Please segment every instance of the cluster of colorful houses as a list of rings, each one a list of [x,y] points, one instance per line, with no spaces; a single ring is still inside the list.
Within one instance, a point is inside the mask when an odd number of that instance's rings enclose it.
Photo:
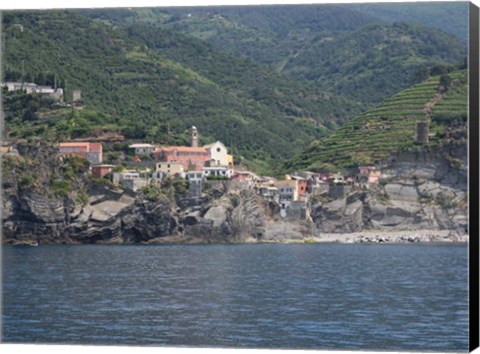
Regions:
[[[135,155],[134,162],[140,162],[143,156],[148,155],[150,161],[144,171],[131,170],[113,173],[113,183],[123,185],[127,188],[137,191],[152,181],[161,180],[167,176],[184,178],[192,184],[199,184],[206,179],[231,179],[234,173],[233,166],[233,156],[229,154],[224,144],[219,141],[200,147],[197,127],[192,126],[190,137],[190,146],[158,146],[142,143],[129,145],[129,148],[133,149]],[[113,171],[114,165],[103,164],[103,152],[101,143],[79,142],[62,142],[58,144],[60,155],[76,155],[87,159],[91,164],[92,174],[100,178]]]
[[[287,175],[282,181],[271,177],[259,176],[249,171],[234,171],[233,156],[229,154],[226,147],[220,141],[200,147],[198,146],[199,138],[197,128],[192,126],[190,136],[190,146],[158,146],[143,143],[133,144],[129,146],[134,152],[134,162],[140,162],[145,156],[149,156],[143,169],[136,169],[113,172],[115,165],[103,164],[103,155],[102,144],[86,142],[62,142],[58,144],[60,155],[76,155],[87,159],[91,164],[91,173],[99,178],[103,178],[106,174],[112,173],[112,180],[115,185],[121,185],[130,190],[137,191],[154,181],[160,181],[166,177],[183,178],[189,181],[190,189],[197,197],[200,195],[203,181],[211,179],[221,179],[234,181],[254,190],[259,195],[269,201],[277,203],[283,211],[300,211],[304,209],[309,197],[313,195],[327,194],[335,197],[347,193],[351,188],[360,187],[368,187],[379,183],[379,173],[373,165],[359,167],[355,174],[344,176],[340,173],[303,171]]]
[[[326,194],[334,197],[338,197],[344,195],[354,187],[366,188],[378,184],[380,175],[375,166],[369,165],[359,167],[357,172],[345,178],[341,173],[303,171],[285,175],[285,180],[278,180],[270,177],[258,176],[251,172],[247,171],[240,171],[235,173],[232,179],[246,183],[260,195],[269,201],[278,203],[281,209],[288,209],[296,206],[303,207],[310,196]]]

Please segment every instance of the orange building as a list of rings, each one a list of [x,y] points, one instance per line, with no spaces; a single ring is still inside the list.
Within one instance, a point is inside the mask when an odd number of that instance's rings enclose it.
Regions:
[[[307,193],[307,189],[308,185],[307,180],[303,179],[299,179],[298,182],[297,189],[298,187],[298,193],[299,195],[303,195],[303,194]]]
[[[177,162],[182,164],[185,171],[201,171],[204,166],[206,161],[210,159],[210,155],[206,148],[200,147],[171,146],[170,146],[168,147],[162,147],[157,149],[154,154],[156,160],[167,162]]]

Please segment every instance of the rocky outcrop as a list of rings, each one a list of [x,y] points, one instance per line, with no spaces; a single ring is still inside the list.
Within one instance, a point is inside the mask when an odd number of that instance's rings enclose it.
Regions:
[[[21,199],[11,195],[5,197],[2,210],[3,228],[3,238],[8,239],[15,238],[21,241],[26,241],[34,239],[37,241],[48,242],[61,238],[62,232],[66,224],[63,200],[53,199],[34,193],[25,193]]]
[[[347,233],[373,229],[378,230],[398,229],[421,230],[455,230],[459,233],[466,233],[468,228],[468,219],[466,154],[462,154],[462,149],[451,149],[446,155],[444,151],[433,152],[427,151],[412,153],[405,152],[392,157],[390,164],[383,171],[383,182],[380,186],[361,192],[354,192],[346,197],[334,200],[322,200],[312,204],[311,217],[320,232],[329,233]]]
[[[99,188],[91,191],[89,203],[83,206],[76,205],[68,199],[62,200],[41,195],[15,192],[11,190],[3,199],[3,242],[10,243],[144,243],[184,242],[217,243],[259,241],[265,236],[266,223],[263,201],[250,190],[236,190],[229,192],[225,189],[214,189],[199,206],[182,208],[167,199],[148,201],[142,198],[141,194],[132,195]]]
[[[255,240],[259,241],[265,236],[265,214],[263,206],[263,201],[256,196],[253,191],[243,190],[239,192],[228,193],[220,198],[209,203],[202,211],[188,214],[181,220],[185,228],[185,235],[191,237],[197,237],[207,242],[242,242]]]
[[[230,216],[230,223],[234,237],[237,242],[241,242],[247,240],[255,240],[260,241],[264,239],[267,227],[266,222],[265,206],[262,200],[251,191],[246,190],[241,192],[236,200],[238,204],[233,210]]]
[[[136,194],[112,190],[103,186],[90,186],[88,201],[82,206],[71,197],[58,198],[35,190],[20,189],[12,172],[3,179],[4,190],[2,201],[3,242],[10,243],[230,243],[257,242],[285,242],[317,239],[324,234],[357,233],[369,230],[385,231],[402,230],[454,230],[456,235],[466,234],[468,226],[468,218],[466,153],[457,147],[447,152],[415,152],[396,154],[382,171],[383,179],[379,186],[365,190],[356,190],[338,198],[326,196],[310,200],[305,218],[281,218],[278,204],[265,202],[251,190],[236,184],[218,181],[205,185],[205,192],[199,201],[161,198],[155,201],[145,200],[141,193]],[[407,235],[405,240],[399,239],[394,242],[409,242]],[[61,171],[61,166],[51,165]],[[373,239],[379,242],[390,240]]]

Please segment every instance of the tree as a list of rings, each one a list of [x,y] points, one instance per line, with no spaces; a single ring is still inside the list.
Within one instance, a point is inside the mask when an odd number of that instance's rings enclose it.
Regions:
[[[430,74],[430,72],[428,68],[426,67],[421,67],[414,75],[413,82],[414,84],[423,82],[423,81],[427,80]]]
[[[44,72],[40,72],[35,78],[35,83],[38,85],[46,85],[46,76]]]
[[[443,75],[447,74],[450,70],[449,69],[446,65],[442,65],[438,64],[440,65],[436,65],[431,68],[430,73],[432,76],[439,75]]]
[[[442,75],[439,82],[441,86],[443,86],[445,90],[448,90],[449,86],[450,87],[452,80],[450,76],[448,75]]]

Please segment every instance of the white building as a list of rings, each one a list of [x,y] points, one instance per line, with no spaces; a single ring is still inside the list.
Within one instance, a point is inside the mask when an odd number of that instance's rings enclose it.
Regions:
[[[128,147],[134,149],[135,149],[135,155],[145,155],[153,153],[155,150],[155,146],[150,144],[147,144],[142,143],[138,144],[133,144]]]
[[[226,166],[211,166],[209,167],[203,167],[202,171],[203,171],[205,177],[222,177],[231,178],[233,174],[233,170],[229,168]]]
[[[264,198],[269,201],[275,202],[279,203],[279,191],[277,187],[269,186],[264,185],[266,186],[258,186],[256,189],[256,193],[260,195]]]
[[[298,184],[296,180],[282,180],[275,182],[275,187],[277,187],[279,192],[279,203],[282,209],[290,208],[291,203],[298,200]]]
[[[124,172],[117,172],[113,173],[112,182],[116,185],[122,184],[125,188],[135,191],[135,192],[144,187],[149,183],[148,179],[141,176],[139,172],[133,171],[128,171]]]
[[[187,171],[185,178],[192,184],[200,184],[205,176],[203,171],[189,171],[188,173]]]
[[[209,152],[210,156],[211,166],[213,165],[218,166],[228,166],[227,151],[227,149],[224,144],[219,141],[215,142],[216,143],[205,145],[204,148]]]
[[[2,84],[3,87],[7,87],[8,92],[23,90],[28,94],[37,93],[48,95],[54,98],[59,99],[63,99],[63,89],[59,88],[55,89],[50,86],[41,86],[34,83],[10,82],[6,82]]]

